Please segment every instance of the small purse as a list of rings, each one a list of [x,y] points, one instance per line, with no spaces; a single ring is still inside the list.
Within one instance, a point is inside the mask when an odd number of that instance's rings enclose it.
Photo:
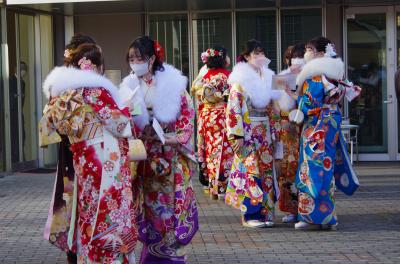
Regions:
[[[142,140],[137,138],[135,129],[133,127],[134,134],[134,138],[129,139],[128,142],[129,144],[128,157],[130,161],[137,161],[146,160],[147,158],[147,153],[146,149]]]

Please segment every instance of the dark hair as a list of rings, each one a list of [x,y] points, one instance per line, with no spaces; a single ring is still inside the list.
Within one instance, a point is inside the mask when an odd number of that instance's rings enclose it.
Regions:
[[[290,45],[292,46],[288,46],[285,51],[283,55],[284,62],[286,65],[286,61],[288,61],[287,65],[290,66],[291,66],[292,51],[294,47],[294,45]]]
[[[69,50],[69,53],[73,53],[78,47],[80,45],[85,43],[96,44],[97,44],[95,40],[91,37],[87,35],[80,33],[76,33],[71,39],[70,41],[65,47],[66,50]],[[64,65],[68,66],[71,60],[68,58],[64,58]]]
[[[291,55],[289,61],[289,68],[291,65],[291,59],[296,58],[304,58],[305,51],[305,47],[304,43],[298,43],[292,46]]]
[[[80,68],[80,65],[78,65],[80,59],[84,58],[84,57],[89,60],[95,65],[99,68],[103,65],[103,59],[100,47],[98,45],[91,43],[84,43],[80,45],[70,53],[72,55],[65,59],[68,65],[76,68]]]
[[[221,53],[222,53],[222,57],[221,55],[215,56],[209,56],[206,62],[207,68],[212,69],[221,68],[225,68],[227,64],[226,62],[227,52],[227,51],[223,46],[219,45],[215,45],[212,49]]]
[[[328,43],[333,44],[329,39],[321,36],[320,37],[316,37],[312,39],[306,44],[306,48],[310,48],[308,47],[314,48],[318,52],[325,52],[325,50]]]
[[[69,43],[67,44],[65,48],[68,49],[74,50],[75,49],[80,45],[84,43],[86,43],[97,44],[95,40],[91,37],[87,35],[80,33],[76,33],[71,39]]]
[[[129,50],[134,49],[138,50],[140,55],[143,60],[147,60],[154,55],[155,56],[155,60],[152,67],[152,72],[154,73],[157,71],[164,71],[163,62],[156,56],[155,47],[155,41],[153,40],[148,36],[141,36],[133,41],[129,46],[128,49],[126,56],[126,60],[129,64]]]
[[[239,62],[247,62],[245,56],[249,56],[251,52],[256,51],[261,52],[265,52],[265,51],[260,41],[253,39],[249,40],[248,40],[245,45],[242,49],[242,53],[239,56],[237,60]]]

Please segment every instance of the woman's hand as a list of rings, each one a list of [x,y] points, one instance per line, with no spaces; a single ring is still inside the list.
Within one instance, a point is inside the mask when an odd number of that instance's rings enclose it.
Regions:
[[[236,152],[244,145],[244,140],[243,138],[240,138],[236,139],[230,141],[232,147],[235,153]]]
[[[297,101],[298,97],[297,93],[292,91],[288,85],[285,86],[285,91],[293,100]]]

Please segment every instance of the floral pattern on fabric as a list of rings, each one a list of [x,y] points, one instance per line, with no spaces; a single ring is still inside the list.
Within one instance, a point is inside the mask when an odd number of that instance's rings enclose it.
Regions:
[[[296,177],[296,185],[299,191],[298,218],[302,221],[314,224],[336,224],[337,218],[335,210],[334,191],[335,191],[333,163],[335,159],[336,149],[340,132],[341,114],[339,110],[332,110],[328,107],[324,106],[325,94],[325,86],[322,81],[322,77],[318,76],[311,79],[306,80],[303,86],[304,95],[298,99],[303,99],[305,103],[301,109],[305,116],[303,128],[300,141],[300,151],[299,168]]]
[[[225,194],[228,179],[233,160],[233,151],[228,141],[226,127],[226,99],[229,93],[229,86],[226,81],[229,75],[228,71],[224,69],[213,69],[208,71],[202,80],[202,87],[198,89],[198,99],[202,107],[198,109],[198,121],[197,125],[198,131],[197,141],[198,151],[198,158],[201,171],[209,181],[209,187],[211,195]]]
[[[287,112],[280,111],[280,127],[281,125],[280,134],[280,141],[283,145],[283,158],[279,160],[276,160],[276,166],[279,189],[279,201],[278,199],[279,209],[283,212],[297,214],[298,202],[298,192],[295,183],[295,179],[298,167],[299,153],[299,144],[301,129],[301,125],[297,125],[289,121]]]
[[[234,140],[239,137],[244,138],[244,145],[235,153],[225,200],[226,204],[230,205],[241,210],[245,215],[257,215],[263,221],[271,221],[274,217],[274,204],[275,200],[274,191],[273,166],[273,153],[272,138],[275,137],[276,128],[280,126],[270,117],[271,111],[268,106],[266,109],[256,109],[252,107],[250,100],[246,98],[243,88],[239,85],[235,84],[232,88],[229,96],[227,108],[227,124],[228,138]],[[261,117],[265,117],[265,121],[252,121],[249,114],[255,112]]]
[[[130,122],[130,116],[127,109],[120,111],[108,91],[103,88],[84,88],[65,92],[58,97],[53,98],[46,107],[40,124],[48,129],[41,130],[41,135],[45,140],[48,135],[59,133],[67,136],[72,143],[71,148],[77,185],[77,196],[76,223],[73,216],[70,225],[75,227],[73,234],[75,242],[73,246],[77,252],[79,263],[111,263],[115,261],[122,263],[128,263],[128,253],[133,250],[137,240],[137,231],[135,219],[137,209],[132,194],[132,183],[128,158],[127,160],[128,142],[124,137],[125,129]]]
[[[141,197],[142,209],[138,217],[139,231],[139,239],[143,242],[145,249],[142,253],[142,257],[156,257],[159,261],[163,259],[171,261],[182,261],[185,255],[184,246],[188,244],[198,230],[198,216],[194,192],[191,179],[196,169],[196,165],[194,161],[194,111],[190,96],[185,92],[181,97],[181,111],[178,119],[174,122],[166,124],[161,124],[165,133],[176,135],[178,145],[162,145],[152,129],[148,126],[141,132],[148,154],[148,160],[139,162],[134,178],[135,182],[134,195]]]

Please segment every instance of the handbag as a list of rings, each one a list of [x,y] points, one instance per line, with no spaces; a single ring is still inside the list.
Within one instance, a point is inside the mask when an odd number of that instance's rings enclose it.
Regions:
[[[133,128],[134,137],[129,139],[128,141],[129,147],[128,153],[128,157],[130,161],[137,161],[146,160],[147,158],[147,152],[143,142],[141,139],[138,139],[136,133],[135,128]]]

